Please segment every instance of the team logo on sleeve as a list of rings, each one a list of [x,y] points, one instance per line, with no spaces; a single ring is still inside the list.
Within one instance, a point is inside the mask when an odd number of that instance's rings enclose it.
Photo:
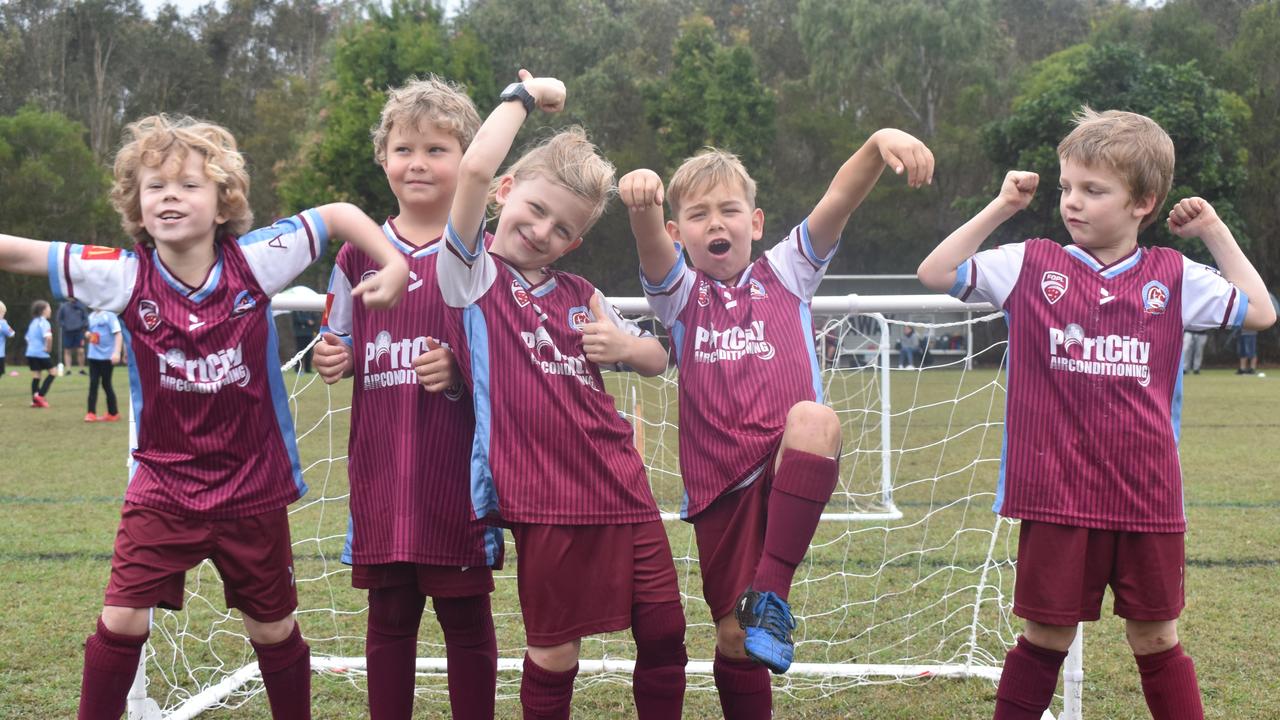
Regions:
[[[521,308],[527,307],[531,302],[530,296],[525,288],[520,284],[518,280],[513,279],[511,285],[511,293],[517,305]]]
[[[756,279],[751,279],[749,283],[750,287],[749,294],[751,300],[757,300],[764,299],[768,297],[767,293],[762,283]]]
[[[1042,277],[1041,286],[1042,292],[1049,303],[1054,304],[1065,294],[1068,288],[1069,280],[1065,274],[1054,271],[1045,271]]]
[[[1170,292],[1166,285],[1154,280],[1145,284],[1142,291],[1143,310],[1148,314],[1157,315],[1165,313],[1169,299]]]
[[[119,258],[122,252],[121,248],[110,247],[102,246],[90,245],[84,247],[80,257],[84,260],[115,260]]]
[[[708,307],[710,303],[710,284],[705,280],[699,282],[697,290],[697,305],[704,308]]]
[[[593,321],[586,306],[575,306],[568,309],[568,322],[570,327],[577,332],[583,332],[583,326]]]
[[[257,304],[250,291],[246,290],[242,290],[236,297],[233,304],[232,317],[241,316],[255,308]]]
[[[138,309],[138,314],[141,321],[146,332],[154,331],[161,323],[161,317],[158,306],[154,301],[148,299],[144,299],[139,302]]]

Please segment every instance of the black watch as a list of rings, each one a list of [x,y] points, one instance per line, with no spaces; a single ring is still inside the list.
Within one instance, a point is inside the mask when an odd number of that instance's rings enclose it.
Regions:
[[[536,101],[532,95],[526,89],[522,82],[515,82],[507,86],[502,92],[499,97],[502,102],[508,102],[518,100],[521,102],[527,113],[531,114],[536,105]]]

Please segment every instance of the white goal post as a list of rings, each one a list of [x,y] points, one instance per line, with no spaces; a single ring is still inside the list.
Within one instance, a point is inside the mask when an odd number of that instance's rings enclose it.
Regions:
[[[1017,524],[991,513],[1003,429],[1005,334],[999,315],[987,304],[967,304],[944,295],[816,296],[811,306],[825,401],[838,412],[844,432],[840,483],[796,579],[790,600],[798,620],[796,661],[787,675],[774,679],[775,691],[803,698],[826,696],[861,685],[941,677],[998,680],[1004,652],[1015,640],[1021,624],[1011,615]],[[301,353],[284,365],[309,494],[290,509],[299,597],[298,619],[312,651],[312,670],[360,684],[363,674],[364,592],[351,589],[349,569],[339,562],[347,516],[346,451],[350,392],[293,371]],[[193,718],[209,708],[239,706],[263,691],[257,666],[238,617],[224,609],[216,570],[207,562],[189,573],[184,611],[157,611],[129,705],[130,720]],[[612,372],[605,375],[620,412],[632,423],[675,553],[688,626],[690,691],[713,690],[707,636],[715,634],[700,589],[693,533],[676,515],[682,491],[678,469],[675,369],[656,379]],[[505,569],[495,573],[494,613],[499,645],[499,696],[515,695],[523,650],[511,552]],[[628,634],[622,633],[583,640],[578,690],[629,679],[635,650]],[[418,663],[420,702],[448,703],[438,676],[446,670],[442,642],[427,636],[435,623],[424,618]],[[927,367],[895,368],[895,330],[907,315],[955,313],[956,322],[911,323],[925,338]],[[1045,713],[1046,720],[1080,720],[1083,679],[1081,630],[1065,664],[1061,714]],[[272,299],[274,312],[324,310],[324,295],[294,287]],[[645,319],[650,313],[643,297],[610,298],[624,315]]]

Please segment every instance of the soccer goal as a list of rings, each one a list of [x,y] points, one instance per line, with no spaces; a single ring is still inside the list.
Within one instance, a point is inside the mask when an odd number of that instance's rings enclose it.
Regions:
[[[1001,449],[1005,383],[1005,326],[993,308],[930,295],[864,296],[816,297],[811,307],[825,402],[837,411],[844,431],[840,483],[796,579],[790,602],[798,620],[796,660],[788,674],[774,679],[774,691],[801,698],[825,697],[869,684],[904,683],[942,677],[996,681],[1005,652],[1016,639],[1021,623],[1011,615],[1017,525],[991,513]],[[313,671],[348,682],[316,684],[317,702],[331,688],[349,688],[352,715],[363,711],[365,595],[350,587],[350,570],[339,561],[347,527],[346,460],[350,397],[349,383],[330,388],[315,375],[296,373],[296,357],[284,367],[309,494],[291,509],[299,622],[312,651]],[[218,575],[208,561],[188,574],[186,608],[181,612],[157,611],[129,706],[129,718],[192,718],[211,708],[238,708],[263,692],[253,653],[238,616],[225,611]],[[630,420],[669,532],[688,622],[689,692],[714,691],[711,673],[713,624],[701,595],[693,529],[677,518],[682,496],[678,465],[676,372],[653,378],[606,373],[620,411]],[[515,586],[515,551],[508,545],[508,566],[496,574],[494,609],[500,655],[499,696],[516,697],[524,646]],[[586,638],[575,692],[628,681],[635,650],[628,633]],[[443,641],[432,616],[423,620],[417,669],[419,702],[448,708]],[[1066,668],[1061,714],[1045,718],[1079,720],[1082,674],[1079,634]],[[924,357],[917,367],[898,369],[895,341],[907,319],[923,340]],[[324,297],[304,292],[275,298],[275,311],[319,311]],[[642,319],[649,312],[643,298],[614,298],[620,311]],[[919,323],[924,313],[955,313],[953,321]]]

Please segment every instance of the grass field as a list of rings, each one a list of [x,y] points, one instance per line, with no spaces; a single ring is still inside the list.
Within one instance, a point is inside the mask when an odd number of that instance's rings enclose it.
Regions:
[[[893,375],[893,471],[902,521],[824,525],[792,599],[800,615],[798,662],[947,661],[973,654],[996,659],[1018,630],[1006,608],[1012,582],[1010,527],[998,525],[989,510],[999,449],[1000,391],[992,372],[934,371]],[[0,601],[0,718],[71,717],[77,701],[83,641],[100,606],[123,487],[127,427],[81,422],[88,379],[75,374],[55,381],[49,410],[28,409],[29,374],[0,378]],[[1274,620],[1280,616],[1280,483],[1276,469],[1280,462],[1280,377],[1262,379],[1213,370],[1187,379],[1182,444],[1188,514],[1188,607],[1180,627],[1185,643],[1196,659],[1209,718],[1280,718],[1280,646]],[[317,385],[303,393],[296,413],[311,492],[293,515],[294,536],[295,554],[304,611],[299,617],[312,646],[334,655],[361,655],[364,603],[336,558],[345,526],[345,463],[327,460],[345,454],[346,414],[326,417],[325,408],[347,405],[347,385],[328,395]],[[912,718],[918,720],[990,717],[995,687],[986,680],[935,680],[856,686],[797,678],[776,686],[776,718]],[[224,615],[216,576],[206,569],[188,574],[188,589],[200,591],[185,614],[161,616],[152,639],[162,657],[182,645],[192,668],[160,657],[154,666],[171,668],[169,677],[152,672],[152,696],[163,699],[170,680],[191,687],[186,675],[204,676],[248,662],[237,621]],[[1122,622],[1107,612],[1085,632],[1086,717],[1146,718],[1134,664],[1123,641]],[[832,503],[838,512],[875,504],[880,470],[875,416],[847,409],[844,494]],[[679,481],[675,473],[674,406],[664,408],[649,389],[639,388],[645,423],[645,451],[653,467],[654,492],[665,509],[679,504]],[[691,534],[683,523],[668,524],[688,606],[690,656],[706,659],[711,652],[709,624],[699,595]],[[619,676],[580,677],[574,715],[602,719],[632,716],[630,690]],[[316,718],[362,717],[364,705],[361,675],[316,675],[312,687]],[[494,601],[503,657],[519,657],[522,636],[514,597],[514,559],[510,557]],[[691,676],[685,716],[715,717],[719,708],[709,678]],[[875,397],[874,383],[860,373],[831,375],[830,399]],[[447,717],[443,682],[437,677],[422,677],[418,717]],[[583,657],[630,657],[630,645],[623,634],[589,641]],[[267,718],[266,700],[258,694],[236,711],[210,711],[209,718]],[[517,675],[503,677],[498,716],[518,718]],[[424,654],[441,655],[439,629],[429,620],[423,622]],[[982,628],[970,645],[967,627],[976,605]],[[983,595],[975,590],[987,568]]]

